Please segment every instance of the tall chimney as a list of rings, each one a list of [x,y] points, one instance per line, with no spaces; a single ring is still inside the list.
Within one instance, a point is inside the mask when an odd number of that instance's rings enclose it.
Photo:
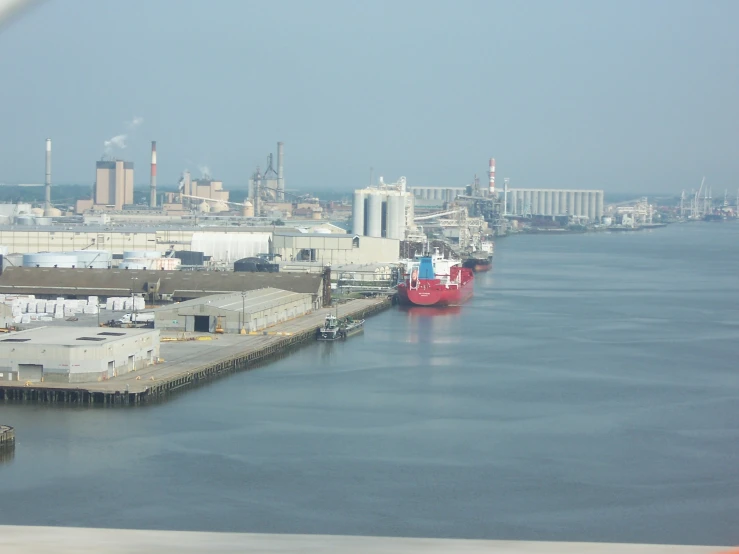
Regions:
[[[278,199],[284,201],[284,176],[283,172],[284,154],[284,142],[278,142],[277,147],[277,162],[278,170],[277,168],[278,176],[277,181],[278,195]]]
[[[495,159],[490,157],[489,164],[489,192],[490,196],[495,196]]]
[[[151,145],[151,165],[150,188],[150,207],[155,208],[157,203],[156,196],[156,141],[152,141]]]
[[[51,139],[47,137],[46,142],[46,157],[45,180],[45,211],[48,212],[51,210],[51,202],[50,198],[51,194]]]

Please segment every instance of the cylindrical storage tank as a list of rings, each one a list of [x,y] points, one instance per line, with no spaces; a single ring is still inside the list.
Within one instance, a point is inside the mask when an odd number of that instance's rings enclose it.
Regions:
[[[604,210],[604,192],[599,190],[596,194],[596,219],[600,220],[603,216]]]
[[[242,209],[242,216],[245,217],[254,217],[254,207],[252,203],[253,202],[247,201],[246,200]]]
[[[82,250],[70,252],[77,257],[79,268],[92,268],[107,269],[112,266],[112,255],[109,251],[103,250]]]
[[[575,192],[573,191],[567,191],[567,209],[568,215],[575,215]]]
[[[538,191],[532,189],[531,194],[531,211],[532,215],[538,214],[539,206],[539,198]]]
[[[403,197],[395,194],[391,194],[388,196],[387,207],[387,215],[386,219],[387,225],[387,230],[386,237],[393,239],[400,239],[399,228],[398,224],[400,217],[400,212],[402,208]]]
[[[554,190],[556,191],[552,191],[552,196],[551,215],[556,216],[560,215],[560,196],[559,191]]]
[[[0,244],[0,255],[7,256],[9,252],[9,248],[6,246],[1,246]]]
[[[30,226],[34,225],[35,221],[35,217],[28,215],[20,215],[15,217],[15,225]]]
[[[119,268],[123,269],[134,270],[144,270],[148,269],[147,263],[141,263],[129,260],[125,260],[120,264]]]
[[[565,215],[567,211],[567,191],[559,191],[559,214],[557,215]]]
[[[366,215],[368,223],[367,224],[367,235],[371,237],[382,237],[382,215],[383,199],[381,194],[377,192],[370,192],[368,199],[368,212]]]
[[[573,215],[578,216],[582,215],[581,208],[581,192],[575,190],[574,195],[574,208]]]
[[[544,215],[551,216],[553,207],[552,205],[553,201],[552,196],[552,192],[551,190],[547,190],[546,192],[545,190],[545,204]]]
[[[157,251],[123,251],[123,259],[140,258],[145,258],[152,259],[161,258],[162,254]]]
[[[538,192],[538,213],[541,215],[546,215],[546,192],[548,191],[541,190],[539,191]]]
[[[532,201],[531,196],[531,191],[527,190],[523,191],[523,202],[524,204],[522,208],[523,211],[528,211],[530,212],[532,208],[531,203]]]
[[[509,192],[508,211],[509,214],[517,215],[520,213],[518,203],[519,203],[518,198],[519,196],[517,191],[514,190]]]
[[[72,254],[58,253],[38,253],[34,254],[23,254],[23,267],[58,268],[74,268],[78,267],[78,257]]]
[[[31,215],[38,216],[43,216],[44,214],[44,210],[41,208],[35,208],[31,209]]]
[[[593,191],[589,193],[589,200],[588,217],[592,220],[596,220],[596,210],[597,200],[596,195],[597,193]]]
[[[352,211],[352,233],[355,235],[364,235],[365,221],[365,193],[361,190],[355,190],[353,198]]]
[[[36,225],[43,226],[50,226],[52,223],[52,219],[53,218],[49,217],[38,216],[34,218],[34,222]]]
[[[588,216],[589,194],[589,193],[584,191],[582,192],[581,193],[581,206],[580,210],[581,215],[586,217]]]

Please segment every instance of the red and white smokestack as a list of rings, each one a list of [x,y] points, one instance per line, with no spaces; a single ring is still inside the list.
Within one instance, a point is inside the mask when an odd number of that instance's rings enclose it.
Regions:
[[[152,141],[151,154],[151,164],[150,187],[150,207],[156,207],[156,147],[156,141]]]
[[[490,157],[489,164],[489,193],[491,196],[495,194],[495,159]]]

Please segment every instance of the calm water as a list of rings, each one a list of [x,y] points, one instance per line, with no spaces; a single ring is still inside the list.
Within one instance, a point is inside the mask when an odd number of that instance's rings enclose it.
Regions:
[[[477,279],[475,300],[457,311],[393,310],[370,319],[365,334],[342,344],[315,344],[264,368],[232,376],[159,405],[135,409],[79,409],[0,405],[0,420],[16,427],[18,439],[14,461],[0,465],[0,521],[4,524],[62,525],[234,531],[718,544],[739,544],[739,375],[737,365],[739,326],[739,224],[688,224],[644,233],[559,236],[525,236],[498,241],[494,271]]]

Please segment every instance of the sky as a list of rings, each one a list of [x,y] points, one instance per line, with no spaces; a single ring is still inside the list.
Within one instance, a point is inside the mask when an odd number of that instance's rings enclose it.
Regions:
[[[157,140],[159,185],[175,184],[186,167],[198,176],[204,167],[227,188],[245,183],[281,139],[285,144],[286,188],[350,190],[369,184],[370,171],[390,182],[404,175],[411,186],[456,186],[470,183],[476,173],[485,184],[488,158],[496,157],[498,185],[508,176],[511,187],[603,188],[608,192],[678,192],[698,187],[703,175],[714,190],[739,188],[739,32],[739,1],[483,0],[322,0],[277,2],[241,0],[45,0],[0,29],[0,183],[43,183],[45,138],[53,139],[53,183],[92,184],[95,163],[109,148],[109,154],[136,163],[136,183],[148,184],[150,140]]]

